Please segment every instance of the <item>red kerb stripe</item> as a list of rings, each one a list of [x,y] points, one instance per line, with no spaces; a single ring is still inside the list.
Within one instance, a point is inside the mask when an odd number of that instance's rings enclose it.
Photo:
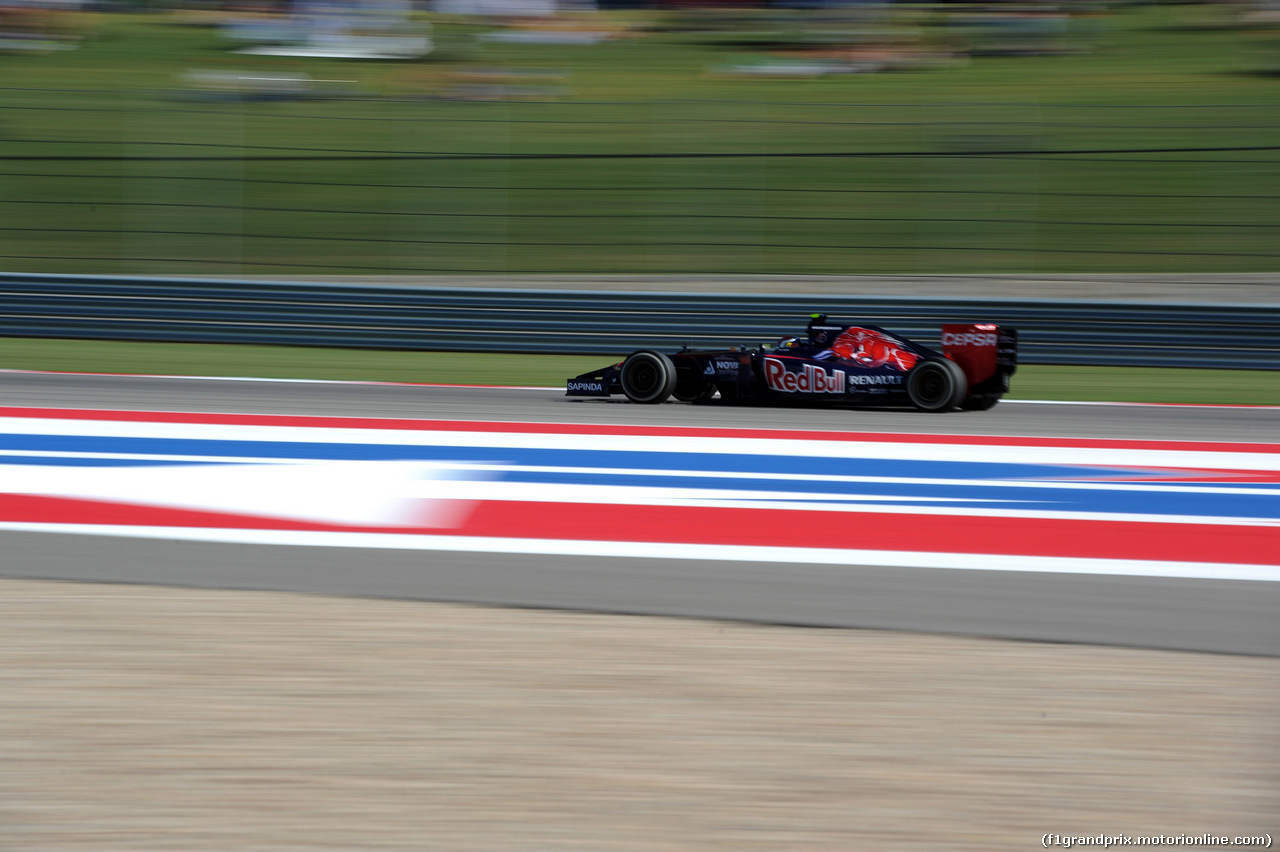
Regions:
[[[1280,527],[1052,519],[796,511],[755,509],[504,502],[474,503],[466,520],[456,528],[355,527],[186,510],[23,495],[0,495],[0,521],[12,522],[366,532],[564,540],[848,549],[1280,565]]]

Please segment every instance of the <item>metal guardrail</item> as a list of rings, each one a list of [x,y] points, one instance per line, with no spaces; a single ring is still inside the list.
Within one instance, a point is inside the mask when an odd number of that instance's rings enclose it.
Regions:
[[[638,348],[716,347],[769,342],[803,328],[811,311],[881,325],[924,343],[936,342],[941,322],[978,321],[1011,325],[1019,330],[1020,362],[1036,364],[1120,365],[1280,369],[1280,305],[1234,305],[970,299],[699,293],[653,293],[381,286],[64,275],[0,274],[0,336],[269,344],[363,348],[621,355]]]

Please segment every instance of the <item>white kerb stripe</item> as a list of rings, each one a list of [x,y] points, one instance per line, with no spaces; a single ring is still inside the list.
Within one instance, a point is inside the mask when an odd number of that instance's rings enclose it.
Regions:
[[[289,546],[307,546],[599,557],[618,557],[745,562],[790,563],[919,568],[1275,582],[1280,581],[1280,566],[1140,560],[1096,559],[1035,556],[784,547],[710,545],[669,543],[558,540],[367,533],[90,525],[1,522],[0,530]]]

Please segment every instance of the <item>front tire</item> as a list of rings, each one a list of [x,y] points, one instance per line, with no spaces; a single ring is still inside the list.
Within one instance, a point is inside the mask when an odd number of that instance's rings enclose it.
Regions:
[[[703,383],[686,387],[678,386],[673,392],[674,397],[679,401],[691,403],[704,401],[713,397],[716,392],[716,386],[712,383]]]
[[[670,358],[664,354],[648,350],[643,350],[631,354],[623,363],[619,377],[622,390],[629,400],[635,403],[646,404],[657,404],[666,401],[671,395],[675,388],[677,380],[676,369]]]
[[[964,400],[968,390],[966,377],[960,367],[950,360],[930,360],[919,363],[907,376],[906,389],[911,403],[920,410],[938,412],[951,410],[959,406]]]

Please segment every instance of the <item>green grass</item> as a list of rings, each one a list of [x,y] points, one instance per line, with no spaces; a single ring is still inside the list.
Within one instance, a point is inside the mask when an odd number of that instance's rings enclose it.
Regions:
[[[449,353],[271,346],[0,338],[0,364],[7,368],[49,371],[284,378],[432,383],[562,386],[565,379],[610,362],[608,356],[504,355],[488,353]]]
[[[1274,151],[973,156],[991,150],[1059,151],[1273,146],[1280,123],[1280,85],[1274,36],[1201,26],[1215,6],[1117,6],[1071,38],[1091,50],[1039,56],[976,56],[963,65],[896,73],[838,75],[807,80],[731,79],[713,70],[774,56],[755,43],[781,39],[808,24],[803,16],[761,12],[705,33],[684,21],[631,12],[621,19],[655,26],[635,39],[592,46],[501,45],[474,41],[475,25],[434,18],[440,52],[419,63],[350,63],[238,56],[214,29],[179,26],[163,15],[101,15],[80,49],[41,56],[0,56],[0,143],[8,157],[57,156],[72,160],[0,160],[0,267],[11,271],[225,275],[522,273],[928,273],[1272,271],[1280,258],[1280,160]],[[178,99],[184,72],[208,68],[268,76],[283,72],[357,81],[364,99],[204,103]],[[437,99],[449,72],[489,67],[564,71],[570,95],[556,102],[461,102]],[[931,45],[961,38],[926,6],[893,12]],[[317,149],[489,157],[320,161]],[[777,156],[826,152],[857,154],[840,158]],[[301,160],[252,160],[292,153]]]
[[[0,338],[0,362],[5,368],[50,371],[256,377],[562,387],[566,378],[608,364],[609,356],[519,356],[485,353],[443,353],[253,346]],[[1190,403],[1236,405],[1280,405],[1280,372],[1185,369],[1024,365],[1015,374],[1010,399],[1039,399]]]
[[[1102,367],[1025,365],[1013,376],[1011,399],[1045,399],[1079,401],[1110,401],[1236,405],[1280,405],[1280,372],[1167,368]]]

